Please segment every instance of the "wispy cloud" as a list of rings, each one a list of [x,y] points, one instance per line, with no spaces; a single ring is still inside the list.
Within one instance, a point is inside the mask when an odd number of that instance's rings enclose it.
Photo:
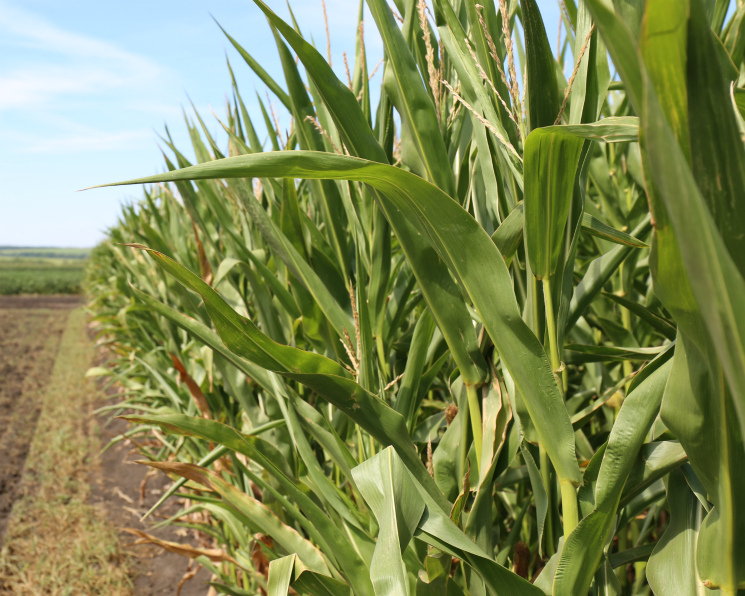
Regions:
[[[5,57],[0,68],[0,110],[48,105],[53,105],[62,98],[78,96],[96,96],[114,89],[136,86],[143,89],[164,73],[162,67],[146,57],[124,50],[109,42],[62,29],[34,14],[0,1],[0,36]]]
[[[0,200],[0,237],[6,242],[25,244],[92,244],[100,239],[100,230],[117,220],[119,197],[139,195],[139,189],[110,189],[87,193],[73,193],[83,186],[160,171],[162,162],[158,146],[166,123],[177,147],[189,154],[190,139],[183,121],[182,105],[190,121],[194,120],[187,93],[191,95],[210,132],[222,143],[226,137],[211,114],[210,105],[224,121],[224,96],[231,89],[222,51],[227,50],[247,107],[263,139],[263,120],[253,88],[263,100],[265,87],[243,62],[209,18],[206,9],[173,11],[172,3],[144,0],[120,3],[110,11],[107,3],[83,2],[54,3],[47,0],[0,0],[0,160],[6,171],[4,196],[20,198],[14,201]],[[270,31],[257,8],[235,0],[224,0],[213,7],[219,20],[270,72],[281,73],[281,67]],[[349,0],[327,0],[335,71],[345,81],[342,50],[354,55],[357,10],[350,10]],[[312,35],[325,54],[325,30],[319,0],[291,0],[306,35]],[[365,33],[368,60],[374,65],[383,50],[367,9]],[[283,131],[290,117],[279,108]],[[287,19],[290,13],[278,8]]]
[[[134,130],[101,130],[89,127],[68,125],[62,129],[55,129],[54,133],[45,135],[29,131],[0,131],[0,143],[9,146],[13,146],[18,153],[69,153],[85,151],[93,152],[130,150],[152,145],[156,139],[153,131],[146,128]]]
[[[71,135],[59,138],[54,138],[37,140],[30,142],[25,150],[29,153],[56,153],[64,151],[120,151],[140,147],[144,144],[153,142],[154,138],[153,132],[147,128],[142,130],[113,132],[103,131],[98,131],[91,133]]]

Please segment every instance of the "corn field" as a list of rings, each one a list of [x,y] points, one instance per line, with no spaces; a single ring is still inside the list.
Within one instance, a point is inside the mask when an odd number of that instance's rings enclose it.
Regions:
[[[132,422],[126,437],[140,446],[144,464],[171,476],[173,484],[160,500],[185,497],[183,510],[171,522],[201,531],[202,544],[168,545],[210,569],[217,594],[323,595],[731,595],[745,589],[745,280],[745,5],[718,0],[566,0],[560,4],[567,40],[553,53],[536,0],[433,0],[431,11],[421,0],[366,0],[385,50],[380,93],[371,93],[362,3],[349,81],[339,80],[322,51],[260,0],[255,0],[274,34],[283,72],[267,72],[226,28],[227,39],[286,111],[289,131],[282,131],[268,103],[260,103],[267,137],[260,140],[234,79],[217,140],[198,113],[187,121],[195,164],[164,135],[165,173],[118,184],[144,184],[144,200],[127,208],[94,254],[87,279],[91,311],[109,366],[91,371],[119,384],[121,400],[109,408]]]

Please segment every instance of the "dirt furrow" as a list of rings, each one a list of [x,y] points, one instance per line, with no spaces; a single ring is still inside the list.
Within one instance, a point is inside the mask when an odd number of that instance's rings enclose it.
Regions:
[[[42,391],[49,378],[70,307],[51,309],[28,309],[28,303],[2,298],[0,302],[0,544],[1,547],[8,519],[20,480],[42,403]],[[13,305],[7,308],[8,302]]]

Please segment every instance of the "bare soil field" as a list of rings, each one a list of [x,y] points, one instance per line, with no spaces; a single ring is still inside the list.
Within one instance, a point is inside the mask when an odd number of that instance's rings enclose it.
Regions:
[[[130,528],[144,531],[162,540],[199,546],[199,539],[194,532],[172,526],[153,529],[152,525],[177,513],[181,505],[174,497],[161,506],[148,520],[141,523],[140,519],[154,504],[172,482],[163,474],[148,474],[149,468],[133,463],[141,458],[131,442],[123,441],[116,444],[101,455],[91,482],[91,503],[106,510],[109,520],[116,528]],[[133,546],[129,549],[133,557],[133,593],[137,595],[160,596],[175,594],[177,587],[181,585],[180,596],[205,596],[209,588],[207,584],[211,574],[178,554],[168,552],[155,545],[142,544]],[[111,413],[100,413],[98,417],[102,446],[128,430],[129,425],[121,419],[110,419]],[[129,534],[120,534],[123,543],[134,543],[137,539]]]
[[[0,311],[13,310],[17,309],[38,311],[39,310],[68,310],[80,306],[83,301],[82,297],[77,295],[9,295],[5,296],[0,296]]]
[[[8,518],[20,479],[41,408],[43,397],[42,392],[51,372],[70,308],[80,303],[80,297],[47,297],[43,299],[15,297],[0,297],[0,455],[0,546],[3,540]]]
[[[131,442],[121,442],[101,454],[101,450],[110,440],[126,431],[127,425],[123,420],[111,420],[108,411],[95,416],[94,410],[109,403],[101,388],[83,376],[96,357],[78,296],[4,296],[0,298],[0,595],[20,594],[105,594],[148,596],[175,594],[182,579],[192,577],[181,586],[180,596],[204,596],[208,593],[210,573],[182,557],[152,545],[134,545],[135,537],[122,531],[123,527],[141,529],[163,540],[198,545],[199,538],[190,531],[173,527],[153,529],[152,525],[177,512],[180,504],[174,499],[143,524],[139,519],[171,483],[164,475],[145,479],[147,469],[132,462],[138,458]]]

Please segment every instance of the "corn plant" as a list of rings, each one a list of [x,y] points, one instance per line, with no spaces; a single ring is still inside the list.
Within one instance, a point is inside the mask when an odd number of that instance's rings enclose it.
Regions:
[[[292,118],[289,132],[280,131],[270,106],[258,100],[269,136],[262,143],[233,77],[220,140],[211,135],[199,114],[186,121],[197,163],[191,163],[166,133],[166,173],[119,184],[147,184],[143,202],[126,209],[91,261],[88,284],[100,337],[112,354],[110,368],[94,370],[119,382],[131,431],[147,462],[176,480],[157,505],[177,493],[188,500],[173,522],[200,529],[212,548],[176,547],[214,571],[214,589],[223,594],[443,595],[736,594],[745,587],[745,246],[745,166],[742,73],[745,7],[704,0],[566,0],[561,3],[566,40],[553,55],[537,2],[434,0],[432,15],[424,2],[367,0],[385,51],[379,102],[372,106],[361,4],[354,65],[347,82],[339,80],[322,53],[260,0],[254,0],[274,33],[283,73],[267,73],[227,30],[227,38]]]

